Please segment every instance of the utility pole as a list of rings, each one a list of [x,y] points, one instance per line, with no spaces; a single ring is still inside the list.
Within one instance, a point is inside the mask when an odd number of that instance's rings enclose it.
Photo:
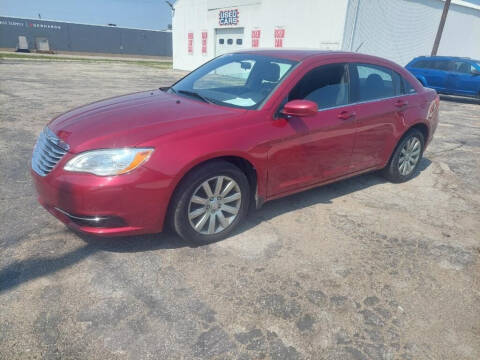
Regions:
[[[439,46],[447,16],[451,1],[452,0],[445,0],[443,11],[439,25],[436,36],[433,48],[431,54],[431,56],[436,56]]]

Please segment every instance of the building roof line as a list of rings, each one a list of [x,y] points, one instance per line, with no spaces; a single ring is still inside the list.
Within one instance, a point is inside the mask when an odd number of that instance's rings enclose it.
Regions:
[[[133,28],[129,27],[113,26],[98,24],[79,23],[75,22],[47,19],[36,19],[20,17],[16,17],[10,16],[0,15],[0,18],[17,19],[25,20],[35,22],[53,22],[69,24],[81,25],[90,26],[97,26],[110,28],[117,29],[139,30],[145,31],[164,32],[171,32],[171,30],[159,30],[149,29]]]
[[[452,4],[469,8],[480,10],[480,5],[475,4],[467,1],[465,0],[452,0]],[[440,0],[443,2],[445,2],[445,0]]]

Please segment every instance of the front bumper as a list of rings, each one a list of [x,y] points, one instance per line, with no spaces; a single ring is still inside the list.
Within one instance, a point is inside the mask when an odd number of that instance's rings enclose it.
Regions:
[[[73,229],[82,232],[97,235],[109,236],[154,233],[162,231],[171,191],[170,189],[171,179],[146,168],[139,169],[131,173],[118,176],[104,177],[80,173],[68,172],[58,168],[45,176],[41,176],[32,170],[31,172],[40,204],[47,209],[50,213]]]

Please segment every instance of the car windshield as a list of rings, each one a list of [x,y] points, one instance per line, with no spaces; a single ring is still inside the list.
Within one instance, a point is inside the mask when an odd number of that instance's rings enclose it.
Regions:
[[[191,73],[171,87],[168,91],[184,96],[195,98],[199,100],[226,106],[250,109],[256,109],[271,94],[274,89],[286,76],[297,62],[289,60],[269,57],[260,55],[235,53],[221,56],[205,64]]]

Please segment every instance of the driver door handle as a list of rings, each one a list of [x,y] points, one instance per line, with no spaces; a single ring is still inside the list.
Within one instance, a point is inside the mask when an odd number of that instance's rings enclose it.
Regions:
[[[404,100],[399,100],[394,103],[394,105],[398,108],[403,108],[407,106],[408,105],[408,101]]]
[[[353,119],[356,115],[356,113],[352,111],[343,110],[345,111],[341,111],[337,116],[338,118],[342,120],[346,120]]]

